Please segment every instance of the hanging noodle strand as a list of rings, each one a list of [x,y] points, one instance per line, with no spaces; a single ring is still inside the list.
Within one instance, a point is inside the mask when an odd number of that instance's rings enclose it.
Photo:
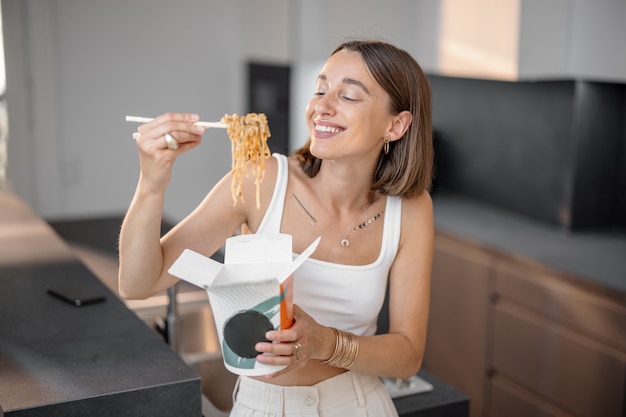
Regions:
[[[243,177],[247,174],[247,164],[250,163],[255,180],[256,188],[256,208],[260,209],[260,187],[265,171],[265,160],[270,157],[270,150],[267,144],[267,139],[271,136],[265,114],[250,113],[242,117],[236,114],[223,116],[221,122],[227,124],[227,133],[231,141],[232,165],[231,163],[232,183],[231,188],[234,206],[240,200],[244,202],[242,186]]]

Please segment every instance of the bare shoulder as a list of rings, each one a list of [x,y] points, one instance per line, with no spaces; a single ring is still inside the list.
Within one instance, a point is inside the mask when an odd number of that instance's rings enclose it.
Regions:
[[[425,191],[418,195],[410,198],[403,199],[403,221],[427,221],[433,217],[433,207],[432,198],[429,192]]]
[[[242,182],[242,192],[243,202],[236,203],[245,213],[246,221],[251,231],[255,230],[260,223],[272,199],[277,181],[278,171],[278,160],[274,157],[270,157],[263,162],[259,167],[261,176],[257,177],[254,165],[249,163],[247,166],[247,173],[241,178]],[[234,180],[231,173],[231,181]]]
[[[401,245],[407,244],[409,245],[420,244],[417,242],[432,241],[434,233],[434,222],[433,205],[431,196],[426,190],[419,195],[409,198],[403,199],[402,220]]]
[[[257,185],[257,175],[256,168],[260,169],[259,174],[262,176],[258,177],[262,200],[264,200],[268,193],[270,198],[273,191],[276,180],[278,169],[278,162],[275,157],[269,157],[260,164],[253,164],[248,162],[246,166],[246,174],[241,178],[243,185],[243,189],[245,200],[250,196],[255,196]],[[234,172],[230,172],[231,176]]]

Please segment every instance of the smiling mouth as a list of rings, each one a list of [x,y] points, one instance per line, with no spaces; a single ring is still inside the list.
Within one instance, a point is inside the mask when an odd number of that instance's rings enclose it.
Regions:
[[[330,133],[338,133],[342,131],[343,129],[338,128],[329,126],[319,125],[315,125],[315,131],[319,132]]]

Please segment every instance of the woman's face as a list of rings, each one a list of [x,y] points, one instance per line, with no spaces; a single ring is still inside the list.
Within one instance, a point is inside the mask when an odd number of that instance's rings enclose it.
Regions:
[[[391,126],[393,118],[389,110],[389,96],[373,78],[359,53],[347,50],[341,50],[330,57],[326,62],[318,78],[315,94],[307,106],[306,114],[311,142],[310,153],[319,158],[336,160],[343,157],[362,156],[370,154],[377,158],[383,145],[383,138]]]

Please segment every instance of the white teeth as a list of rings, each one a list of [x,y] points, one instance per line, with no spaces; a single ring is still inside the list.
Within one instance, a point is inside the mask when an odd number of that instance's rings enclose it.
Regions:
[[[316,125],[315,128],[316,131],[332,133],[336,133],[340,132],[340,129],[328,126]]]

